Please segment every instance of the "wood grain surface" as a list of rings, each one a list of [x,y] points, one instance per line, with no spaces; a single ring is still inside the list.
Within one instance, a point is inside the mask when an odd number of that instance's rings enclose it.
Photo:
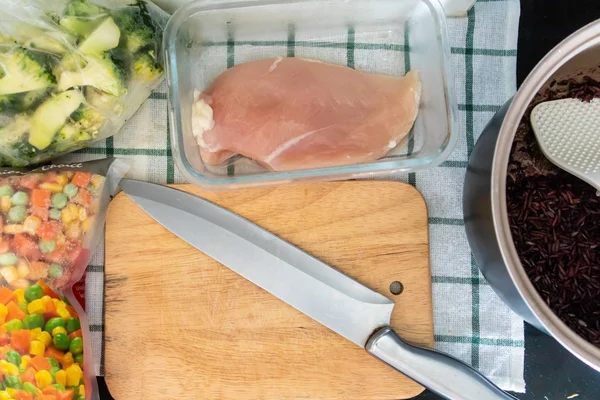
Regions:
[[[176,237],[152,219],[122,193],[113,200],[109,210],[106,229],[105,346],[105,371],[108,388],[116,400],[156,399],[359,399],[364,400],[409,398],[421,393],[422,387],[369,355],[365,351],[249,282]],[[194,193],[229,209],[267,229],[396,302],[391,324],[403,338],[412,343],[433,347],[433,326],[426,204],[420,194],[411,186],[396,182],[362,182],[355,181],[261,188],[229,192],[206,192],[188,184],[175,187]],[[389,287],[393,281],[401,281],[405,289],[400,295],[391,295]]]

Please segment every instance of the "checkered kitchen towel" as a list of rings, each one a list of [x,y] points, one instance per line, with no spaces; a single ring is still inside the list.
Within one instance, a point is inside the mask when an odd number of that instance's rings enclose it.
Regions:
[[[447,161],[437,168],[416,174],[398,175],[390,178],[406,181],[416,186],[424,196],[429,208],[429,214],[436,348],[456,356],[480,370],[503,388],[523,392],[524,345],[523,322],[504,305],[481,276],[470,252],[465,233],[462,212],[462,187],[468,158],[482,129],[495,112],[516,91],[516,50],[520,9],[518,0],[479,0],[465,18],[448,19],[452,63],[459,106],[459,139],[456,149]],[[129,177],[160,183],[180,183],[185,181],[174,167],[168,133],[166,85],[162,83],[116,137],[67,157],[78,161],[105,156],[116,156],[134,159],[135,163]],[[101,243],[88,269],[86,292],[87,308],[92,329],[93,348],[98,357],[97,372],[103,374],[102,358],[103,316],[103,244]],[[288,53],[300,55],[301,47],[289,39],[283,46],[288,46]],[[342,48],[342,57],[349,55],[348,62],[359,62],[361,55]],[[232,60],[238,50],[231,47],[224,51],[224,64]],[[368,52],[368,47],[355,42],[353,48]]]

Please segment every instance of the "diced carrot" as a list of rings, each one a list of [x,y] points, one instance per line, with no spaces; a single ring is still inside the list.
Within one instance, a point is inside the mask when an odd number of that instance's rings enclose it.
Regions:
[[[32,261],[38,260],[42,257],[42,253],[39,249],[38,244],[31,238],[27,235],[23,234],[16,234],[12,240],[12,245],[15,250],[20,256]]]
[[[29,279],[33,280],[46,278],[48,276],[48,272],[49,266],[47,263],[40,261],[35,261],[30,263],[30,272],[28,278]]]
[[[57,221],[49,221],[41,224],[38,228],[36,232],[39,237],[44,240],[53,240],[62,229],[61,223]]]
[[[0,238],[0,254],[3,254],[9,251],[10,249],[10,241],[5,238]],[[1,221],[1,217],[0,219]]]
[[[42,388],[42,393],[46,395],[56,395],[58,390],[53,386],[46,386],[43,390]]]
[[[21,380],[24,382],[29,382],[33,384],[36,384],[35,375],[35,369],[31,367],[28,367],[21,375]]]
[[[36,400],[57,400],[57,399],[56,395],[46,394],[41,394],[43,395],[38,395],[38,397],[36,397]]]
[[[16,390],[15,393],[15,400],[33,400],[34,398],[32,393],[22,390]]]
[[[79,318],[76,311],[75,310],[73,306],[68,305],[67,307],[66,305],[66,310],[71,314],[72,318],[79,319]]]
[[[66,264],[66,247],[64,246],[57,246],[53,251],[44,255],[44,259],[48,262],[50,263],[54,263],[63,265]]]
[[[13,292],[7,287],[0,287],[0,303],[4,304],[5,305],[9,302],[13,300],[14,300],[15,296]]]
[[[86,172],[76,172],[71,181],[71,183],[79,187],[80,187],[84,188],[88,186],[91,178],[91,174]]]
[[[49,371],[52,367],[52,366],[48,360],[43,356],[37,355],[31,359],[31,365],[38,371],[43,370],[47,370]]]
[[[10,343],[10,338],[9,334],[5,331],[1,331],[0,334],[0,346],[4,346]],[[5,354],[0,353],[0,359],[6,359]]]
[[[82,338],[82,332],[80,329],[73,332],[68,335],[70,341],[74,339],[75,337],[79,337]]]
[[[58,350],[53,347],[48,347],[45,352],[45,357],[53,358],[62,364],[64,353]]]
[[[35,216],[39,218],[44,221],[47,221],[49,216],[49,209],[46,207],[41,207],[31,206],[29,210],[29,213],[33,216]]]
[[[92,197],[90,193],[85,189],[80,189],[74,201],[87,208],[91,205],[92,199]]]
[[[55,171],[51,171],[49,172],[45,172],[43,175],[43,181],[47,183],[56,183],[56,180],[57,174]]]
[[[24,176],[19,180],[18,185],[22,188],[33,189],[37,187],[38,183],[38,178],[35,176],[31,175],[27,175],[25,176]]]
[[[68,389],[66,390],[57,392],[56,399],[57,400],[72,400],[73,398],[74,392],[72,389]]]
[[[9,301],[6,305],[8,312],[6,317],[6,321],[11,321],[9,320],[15,319],[22,320],[25,316],[26,315],[17,304],[13,301]]]
[[[31,193],[31,205],[35,207],[48,208],[51,204],[51,193],[49,190],[39,189],[33,189]]]
[[[14,330],[11,334],[11,341],[10,343],[14,350],[22,354],[29,353],[30,344],[31,340],[31,330]]]
[[[50,320],[48,319],[58,317],[61,316],[57,313],[57,309],[55,304],[53,301],[49,301],[45,303],[46,308],[46,312],[43,315],[45,321]]]
[[[48,286],[41,280],[40,279],[37,283],[37,285],[41,286],[43,290],[43,294],[48,296],[52,298],[59,298],[59,295]]]

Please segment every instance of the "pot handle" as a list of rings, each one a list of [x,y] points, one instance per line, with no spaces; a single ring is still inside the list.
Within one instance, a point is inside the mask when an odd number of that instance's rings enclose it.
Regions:
[[[410,345],[402,340],[390,327],[384,327],[375,332],[368,340],[365,349],[372,355],[441,396],[450,400],[515,400],[514,397],[503,391],[474,369],[461,361],[438,351]]]

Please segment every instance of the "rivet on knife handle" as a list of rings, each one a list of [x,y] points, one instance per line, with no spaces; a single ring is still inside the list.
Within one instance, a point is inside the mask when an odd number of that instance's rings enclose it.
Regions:
[[[500,389],[478,372],[466,364],[448,355],[437,351],[410,345],[402,340],[390,327],[384,327],[375,332],[366,343],[365,349],[372,355],[426,387],[430,390],[449,400],[515,400],[515,398]]]

